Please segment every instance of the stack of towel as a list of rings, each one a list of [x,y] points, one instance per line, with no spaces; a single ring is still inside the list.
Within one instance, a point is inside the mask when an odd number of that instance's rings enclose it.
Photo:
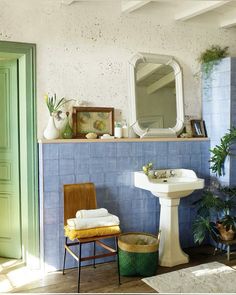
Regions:
[[[81,210],[77,211],[76,216],[76,218],[72,218],[67,220],[67,222],[69,229],[74,230],[78,230],[95,228],[102,227],[116,226],[120,224],[119,218],[115,215],[109,214],[108,210],[104,208],[99,208],[101,209],[85,210]]]

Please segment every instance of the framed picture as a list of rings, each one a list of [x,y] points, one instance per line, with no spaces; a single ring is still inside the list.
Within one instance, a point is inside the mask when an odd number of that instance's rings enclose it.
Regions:
[[[114,135],[114,108],[92,107],[73,107],[72,119],[73,123],[73,138],[85,138],[86,133],[95,133],[99,135],[107,134]]]
[[[207,137],[206,127],[205,126],[205,122],[202,120],[191,120],[191,124],[192,132],[193,137]]]

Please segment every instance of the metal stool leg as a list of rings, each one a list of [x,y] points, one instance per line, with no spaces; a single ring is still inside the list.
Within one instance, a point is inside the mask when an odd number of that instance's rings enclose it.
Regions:
[[[66,256],[66,247],[64,250],[63,266],[63,272],[62,272],[64,276],[65,272],[65,268]],[[67,243],[67,236],[65,239],[65,246]]]
[[[227,248],[227,260],[230,261],[230,245],[228,245]]]
[[[80,242],[79,247],[79,255],[78,259],[79,257],[78,264],[78,293],[80,293],[80,283],[81,269],[81,255],[82,245]]]
[[[94,245],[92,246],[94,247],[93,250],[94,250],[93,253],[95,258],[96,252],[96,241],[93,242]],[[93,262],[93,267],[96,268],[95,262],[96,264],[96,260],[94,257]]]
[[[120,268],[119,261],[118,246],[118,239],[119,238],[115,237],[116,252],[117,261],[118,275],[118,279],[119,285],[121,285],[120,274]]]

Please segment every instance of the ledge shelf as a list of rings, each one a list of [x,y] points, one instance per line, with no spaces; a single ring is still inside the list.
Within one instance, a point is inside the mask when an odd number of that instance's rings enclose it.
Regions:
[[[193,137],[195,138],[130,138],[110,139],[56,139],[54,140],[40,139],[37,141],[41,144],[49,144],[56,143],[54,144],[63,143],[79,143],[94,142],[96,143],[101,142],[99,143],[106,142],[167,142],[180,141],[178,142],[185,141],[208,141],[211,139],[207,138],[197,138]]]

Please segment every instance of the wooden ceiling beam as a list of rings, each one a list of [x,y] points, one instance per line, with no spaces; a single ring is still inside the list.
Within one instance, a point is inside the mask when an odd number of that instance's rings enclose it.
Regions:
[[[227,19],[223,20],[220,24],[220,28],[228,29],[234,27],[236,27],[236,16],[235,18]]]
[[[193,5],[189,8],[183,11],[175,16],[175,20],[180,21],[186,21],[194,17],[201,15],[205,13],[213,10],[226,4],[231,1],[195,1]]]
[[[168,74],[160,79],[149,86],[147,88],[147,93],[150,94],[151,94],[162,88],[167,85],[174,81],[175,81],[175,76],[174,72],[172,72]]]
[[[77,1],[78,0],[61,0],[61,3],[65,5],[70,5]]]
[[[144,80],[155,72],[159,69],[165,65],[161,64],[151,64],[149,63],[146,65],[137,72],[137,82],[140,82]]]
[[[134,1],[130,1],[122,0],[121,5],[121,10],[123,14],[127,14],[132,12],[138,9],[139,9],[144,6],[151,2],[151,0],[144,0]]]

